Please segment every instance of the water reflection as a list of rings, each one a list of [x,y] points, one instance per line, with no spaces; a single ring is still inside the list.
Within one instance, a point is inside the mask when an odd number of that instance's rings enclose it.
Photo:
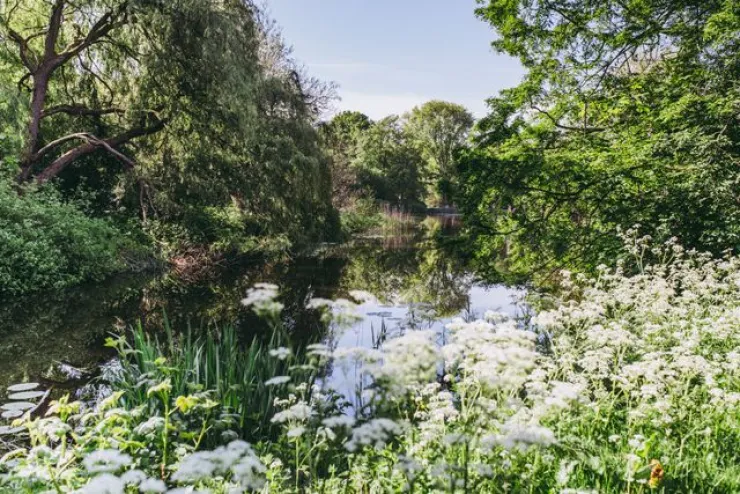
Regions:
[[[465,296],[464,306],[452,313],[448,304],[442,306],[442,310],[429,303],[409,303],[394,305],[371,303],[363,303],[358,310],[363,319],[349,328],[343,328],[332,335],[333,345],[337,348],[348,348],[357,347],[378,349],[385,341],[403,335],[406,331],[421,330],[433,330],[438,336],[438,344],[446,345],[447,335],[446,325],[458,317],[468,320],[481,319],[487,310],[495,311],[504,313],[512,317],[520,316],[523,308],[520,302],[525,290],[501,286],[492,286],[479,282],[472,282]],[[346,367],[339,366],[333,370],[329,379],[331,387],[348,399],[356,411],[362,409],[362,389],[370,384],[366,376],[362,376],[361,370],[358,366]]]
[[[427,219],[414,231],[403,235],[358,241],[343,245],[324,246],[309,255],[283,262],[230,264],[201,282],[184,284],[170,277],[125,276],[97,285],[0,303],[0,389],[17,382],[44,380],[59,384],[64,376],[57,376],[58,363],[63,361],[69,368],[92,369],[111,355],[102,343],[109,332],[141,320],[150,331],[159,331],[166,313],[174,328],[206,327],[210,324],[235,324],[243,335],[253,335],[265,330],[261,322],[238,303],[248,288],[258,281],[278,284],[285,307],[284,320],[298,343],[315,342],[333,336],[337,344],[345,346],[372,346],[411,328],[436,328],[443,339],[443,324],[455,315],[470,317],[489,309],[514,311],[511,298],[517,291],[484,283],[468,270],[466,261],[450,244],[450,230],[455,228],[454,221]],[[366,319],[341,335],[330,335],[316,312],[305,310],[305,304],[313,297],[332,298],[345,297],[352,288],[375,292],[381,302],[360,306]]]

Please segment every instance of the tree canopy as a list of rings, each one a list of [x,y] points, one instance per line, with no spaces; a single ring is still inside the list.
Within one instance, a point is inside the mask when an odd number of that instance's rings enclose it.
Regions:
[[[348,207],[357,196],[359,191],[356,170],[352,164],[356,162],[361,137],[373,124],[369,117],[359,112],[346,111],[338,114],[329,121],[321,124],[320,129],[324,147],[329,158],[332,178],[332,200],[334,205],[339,208]]]
[[[407,208],[413,208],[423,203],[422,160],[420,155],[409,139],[402,126],[400,118],[396,116],[389,116],[373,125],[361,135],[358,144],[358,151],[354,166],[357,172],[359,186],[370,192],[375,199]]]
[[[639,224],[643,232],[655,236],[676,235],[684,245],[718,252],[740,246],[740,204],[738,200],[739,107],[738,12],[734,2],[641,0],[590,2],[585,0],[525,1],[492,0],[479,2],[478,14],[500,33],[495,49],[519,58],[528,71],[523,83],[490,100],[491,113],[476,127],[476,149],[467,152],[463,163],[461,200],[482,257],[506,253],[509,269],[521,272],[564,265],[592,267],[613,257],[620,243],[614,229]]]
[[[453,185],[456,174],[456,154],[464,145],[474,122],[472,114],[462,105],[437,100],[433,100],[414,108],[405,118],[404,127],[410,138],[420,151],[426,163],[425,176],[432,199],[436,202],[446,204],[452,199]]]

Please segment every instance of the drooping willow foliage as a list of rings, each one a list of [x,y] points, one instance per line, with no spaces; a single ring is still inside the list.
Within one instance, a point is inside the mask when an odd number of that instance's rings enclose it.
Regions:
[[[0,78],[4,172],[22,185],[55,183],[68,198],[84,197],[93,215],[117,215],[121,220],[140,219],[154,236],[187,244],[214,244],[223,249],[249,249],[247,238],[273,236],[295,241],[322,239],[332,232],[333,214],[330,201],[328,169],[313,124],[333,98],[333,87],[309,77],[291,56],[276,27],[252,1],[230,0],[193,1],[109,0],[66,1],[16,0],[0,5]]]

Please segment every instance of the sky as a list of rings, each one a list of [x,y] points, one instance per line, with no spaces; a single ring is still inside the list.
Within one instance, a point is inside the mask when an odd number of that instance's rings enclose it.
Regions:
[[[485,100],[504,88],[516,86],[524,71],[515,59],[495,53],[490,45],[496,35],[493,29],[474,16],[475,0],[266,0],[270,14],[282,28],[284,38],[294,49],[294,57],[306,65],[311,76],[338,83],[341,101],[336,104],[338,110],[357,110],[377,120],[390,114],[401,114],[430,99],[440,99],[465,105],[477,118],[487,114]]]

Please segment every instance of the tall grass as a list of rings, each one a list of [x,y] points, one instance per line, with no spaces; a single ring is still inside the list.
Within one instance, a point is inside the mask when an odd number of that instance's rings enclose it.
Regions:
[[[117,388],[125,391],[127,406],[157,406],[147,395],[148,383],[170,379],[173,396],[185,396],[192,392],[205,390],[211,392],[213,399],[239,417],[239,429],[243,437],[251,440],[269,436],[271,428],[269,420],[274,413],[274,401],[285,386],[264,384],[271,378],[290,374],[298,382],[313,382],[316,373],[305,366],[298,365],[301,358],[292,352],[282,359],[270,354],[270,349],[284,348],[288,338],[284,329],[277,326],[268,340],[255,337],[243,342],[234,326],[227,326],[200,331],[195,334],[190,327],[185,333],[176,333],[165,317],[163,336],[148,333],[139,322],[133,329],[131,337],[118,343],[122,366],[121,382],[116,384]]]

